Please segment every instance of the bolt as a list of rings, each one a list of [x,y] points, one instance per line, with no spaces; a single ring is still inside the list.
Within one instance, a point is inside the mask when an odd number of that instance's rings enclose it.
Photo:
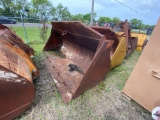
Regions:
[[[151,71],[156,74],[160,73],[156,70]]]

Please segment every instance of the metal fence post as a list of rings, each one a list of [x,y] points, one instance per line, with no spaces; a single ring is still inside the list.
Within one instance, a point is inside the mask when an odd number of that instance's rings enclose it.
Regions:
[[[26,39],[26,43],[28,43],[28,38],[26,32],[26,30],[24,24],[22,13],[22,10],[21,13],[21,19],[24,31],[24,32]]]

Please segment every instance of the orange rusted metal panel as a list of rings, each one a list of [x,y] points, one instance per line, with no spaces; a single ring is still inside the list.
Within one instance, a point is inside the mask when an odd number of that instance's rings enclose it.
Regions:
[[[8,119],[12,119],[19,115],[21,113],[30,105],[34,98],[35,93],[34,91],[34,87],[32,83],[32,80],[38,75],[38,71],[36,67],[33,63],[31,58],[29,57],[34,54],[34,50],[30,47],[23,43],[23,41],[13,32],[8,28],[6,26],[0,25],[0,107],[1,105],[0,114],[0,119],[4,120]]]
[[[44,49],[46,56],[46,61],[45,59],[46,66],[50,73],[65,103],[67,103],[72,99],[76,98],[77,97],[84,92],[89,89],[100,83],[104,78],[110,67],[110,55],[111,47],[114,41],[114,40],[110,39],[106,39],[105,36],[85,25],[79,22],[52,22],[52,28],[51,35],[49,39],[44,48]]]
[[[16,45],[27,53],[29,56],[34,54],[34,52],[33,48],[32,48],[24,43],[22,39],[17,36],[16,34],[7,27],[1,24],[0,25],[0,37],[3,41],[4,40],[9,43],[13,45],[14,47]]]
[[[160,27],[160,19],[159,19],[149,40],[140,57],[129,78],[123,90],[123,94],[124,93],[132,99],[134,100],[145,108],[149,111],[151,112],[156,106],[160,106],[160,73],[160,49],[160,33],[159,35]]]

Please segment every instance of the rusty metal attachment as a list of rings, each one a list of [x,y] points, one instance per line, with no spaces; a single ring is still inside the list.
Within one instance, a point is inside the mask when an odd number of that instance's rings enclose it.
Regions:
[[[126,37],[118,34],[107,28],[103,27],[90,27],[85,25],[80,22],[71,22],[52,22],[52,28],[50,37],[45,46],[44,49],[46,56],[45,62],[46,66],[50,73],[65,103],[68,103],[72,99],[77,97],[84,92],[89,89],[100,83],[105,77],[109,69],[114,67],[120,64],[123,60],[126,55],[126,48],[129,49],[134,46],[130,43],[131,47],[126,47],[128,39],[126,41]],[[129,35],[124,33],[123,35]]]
[[[144,48],[147,43],[147,35],[143,33],[131,33],[132,38],[133,37],[137,37],[138,39],[137,47],[136,50],[140,51]]]
[[[32,48],[25,44],[23,42],[18,36],[7,27],[3,25],[0,24],[0,108],[1,106],[0,113],[0,118],[1,120],[12,119],[19,115],[21,113],[30,105],[34,98],[35,93],[34,91],[34,87],[32,83],[32,80],[38,75],[38,71],[36,67],[33,63],[31,58],[34,54],[34,50]]]
[[[45,52],[46,56],[46,58],[45,62],[48,69],[61,95],[65,103],[67,103],[72,99],[76,98],[77,97],[84,92],[89,89],[100,83],[104,78],[110,67],[110,55],[111,47],[114,41],[114,40],[110,39],[106,39],[106,37],[87,26],[86,26],[79,22],[52,22],[52,28],[51,35],[49,39],[44,48],[44,51],[51,51],[49,52]]]
[[[133,52],[137,47],[138,37],[136,36],[131,36],[131,30],[128,22],[127,19],[124,23],[123,21],[118,23],[113,29],[113,31],[114,31],[118,34],[124,37],[125,37],[127,43],[126,48],[126,56],[132,54],[130,53],[134,53]]]
[[[123,89],[123,93],[138,103],[149,111],[151,112],[155,107],[160,106],[160,94],[159,96],[160,90],[160,67],[160,55],[159,57],[160,51],[159,47],[160,45],[160,33],[159,35],[160,27],[160,19],[159,19],[148,42],[143,51],[139,59],[130,76],[124,88]]]
[[[138,38],[135,36],[131,36],[130,29],[130,27],[128,21],[122,22],[124,21],[120,22],[111,30],[110,28],[97,26],[92,26],[91,28],[97,31],[103,35],[105,35],[106,39],[113,39],[114,41],[114,43],[112,47],[111,54],[111,65],[110,69],[111,69],[121,64],[125,57],[126,57],[131,54],[135,50],[137,46],[137,42]]]
[[[122,36],[114,32],[110,29],[106,27],[92,26],[90,27],[95,30],[105,36],[106,39],[110,39],[114,40],[114,42],[112,46],[112,48],[110,52],[111,64],[110,69],[111,69],[121,64],[124,59],[126,55],[126,46],[127,42],[125,38],[125,37]]]

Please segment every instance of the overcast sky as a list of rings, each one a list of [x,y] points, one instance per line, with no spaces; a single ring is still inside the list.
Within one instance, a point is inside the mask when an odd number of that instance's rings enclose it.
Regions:
[[[160,1],[158,0],[93,0],[95,1],[94,6],[94,12],[97,13],[97,19],[101,16],[107,16],[113,18],[113,17],[117,17],[121,20],[136,18],[143,21],[146,24],[156,24],[157,21],[160,15]],[[90,13],[91,11],[91,6],[92,0],[56,0],[58,1],[53,1],[53,5],[57,7],[58,3],[62,3],[62,5],[68,7],[68,8],[72,15],[73,14],[83,14]],[[130,7],[130,9],[124,6],[125,5],[129,7]],[[118,1],[122,3],[120,3],[116,2]],[[124,5],[122,5],[123,3]]]

